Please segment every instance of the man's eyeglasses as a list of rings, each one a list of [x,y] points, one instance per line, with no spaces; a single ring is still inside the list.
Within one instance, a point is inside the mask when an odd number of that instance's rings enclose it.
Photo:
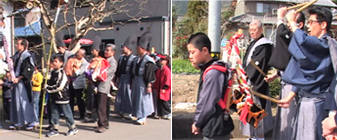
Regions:
[[[306,23],[309,25],[315,22],[321,23],[323,21],[314,20],[310,20]]]

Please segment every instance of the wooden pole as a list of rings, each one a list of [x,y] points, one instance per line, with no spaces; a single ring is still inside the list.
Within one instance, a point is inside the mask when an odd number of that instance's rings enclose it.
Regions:
[[[309,2],[305,2],[305,3],[298,4],[287,8],[287,10],[289,10],[301,7],[307,4]]]
[[[278,103],[279,101],[278,100],[271,97],[270,97],[258,92],[251,89],[250,90],[252,94],[264,99],[268,100],[272,102]]]
[[[250,59],[250,64],[255,68],[265,77],[267,77],[267,76],[255,63],[251,60]]]
[[[317,2],[317,0],[314,0],[308,3],[302,7],[296,10],[296,12],[300,12],[306,8]]]

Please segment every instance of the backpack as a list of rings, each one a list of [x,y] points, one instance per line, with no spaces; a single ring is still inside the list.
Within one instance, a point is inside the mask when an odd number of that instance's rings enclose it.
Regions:
[[[219,112],[221,111],[216,111],[210,118],[206,124],[201,128],[203,137],[213,138],[215,136],[227,135],[228,134],[232,131],[234,130],[234,124],[232,119],[230,115],[228,114],[222,113],[225,112],[229,112],[229,107],[230,99],[228,95],[231,94],[231,88],[227,88],[228,86],[230,87],[233,85],[230,79],[227,83],[227,79],[225,79],[223,85],[223,90],[221,91],[226,91],[221,95],[223,96],[218,102],[216,108],[217,108],[221,109],[223,112]],[[210,65],[203,73],[203,82],[205,78],[206,73],[213,69],[217,70],[223,73],[224,74],[228,74],[227,68],[223,65]]]
[[[231,94],[231,88],[227,88],[230,87],[232,87],[233,82],[231,81],[233,80],[230,80],[227,82],[226,78],[223,85],[223,90],[221,91],[226,91],[222,94],[223,96],[219,101],[217,104],[221,107],[221,109],[225,111],[225,110],[229,111],[230,101],[229,94]],[[203,73],[203,81],[205,80],[205,76],[209,71],[214,69],[219,71],[223,73],[223,74],[227,74],[227,69],[228,71],[227,67],[220,65],[212,65],[207,68],[206,69]]]

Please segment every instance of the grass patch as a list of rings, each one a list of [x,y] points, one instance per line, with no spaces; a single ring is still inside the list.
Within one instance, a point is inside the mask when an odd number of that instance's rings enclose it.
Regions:
[[[195,74],[200,72],[200,70],[195,69],[191,64],[189,60],[183,59],[173,59],[172,64],[172,73],[186,73]]]

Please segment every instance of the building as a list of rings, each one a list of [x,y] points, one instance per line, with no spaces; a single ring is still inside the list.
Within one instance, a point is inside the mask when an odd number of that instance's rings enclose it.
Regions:
[[[264,33],[266,37],[273,41],[275,40],[275,36],[277,17],[277,9],[281,7],[288,7],[294,5],[298,3],[310,2],[311,0],[272,0],[268,1],[262,0],[239,0],[236,2],[236,6],[235,15],[230,20],[232,23],[238,25],[232,30],[236,30],[241,27],[244,31],[245,36],[246,34],[246,41],[244,42],[249,42],[249,38],[248,27],[249,23],[254,19],[257,19],[261,21],[264,25]],[[319,0],[313,5],[317,5],[324,6],[330,8],[337,8],[337,5],[330,0]],[[331,31],[337,31],[337,23],[335,20],[332,25],[332,27]]]
[[[121,45],[129,35],[135,34],[139,38],[144,32],[149,31],[153,34],[153,38],[148,47],[154,47],[157,53],[164,53],[169,55],[171,54],[170,47],[170,10],[171,5],[169,0],[147,0],[147,2],[142,5],[143,10],[141,12],[140,4],[134,1],[124,0],[129,10],[128,15],[124,14],[120,14],[105,18],[102,22],[95,24],[95,27],[102,28],[109,26],[113,26],[114,30],[94,31],[90,31],[82,38],[89,39],[93,39],[96,35],[100,35],[102,39],[101,50],[108,43],[114,43],[117,47],[117,51],[114,58],[118,59],[121,54]],[[26,38],[30,43],[30,47],[38,45],[42,42],[40,35],[43,30],[46,39],[49,37],[48,32],[44,28],[44,23],[42,23],[40,12],[39,8],[35,7],[30,10],[26,10],[26,3],[20,2],[13,2],[13,12],[19,14],[13,14],[14,19],[15,37]],[[69,11],[64,18],[64,13],[60,13],[57,20],[57,25],[62,26],[66,22],[70,23],[74,21],[74,17]],[[62,31],[65,35],[64,39],[67,39],[75,35],[75,30],[73,26]],[[78,18],[86,14],[89,10],[88,6],[83,5],[83,8],[76,10],[76,15]],[[40,45],[36,52],[37,52],[36,58],[39,66],[42,62],[42,50]],[[81,47],[86,49],[88,55],[90,55],[91,45],[85,45]],[[132,15],[137,18],[142,17],[139,21],[130,21]],[[132,52],[136,53],[136,48],[134,48]],[[52,3],[58,0],[52,0],[51,3]],[[53,4],[49,7],[53,8]],[[78,3],[79,6],[82,3]],[[48,48],[47,50],[44,52],[48,52]]]

